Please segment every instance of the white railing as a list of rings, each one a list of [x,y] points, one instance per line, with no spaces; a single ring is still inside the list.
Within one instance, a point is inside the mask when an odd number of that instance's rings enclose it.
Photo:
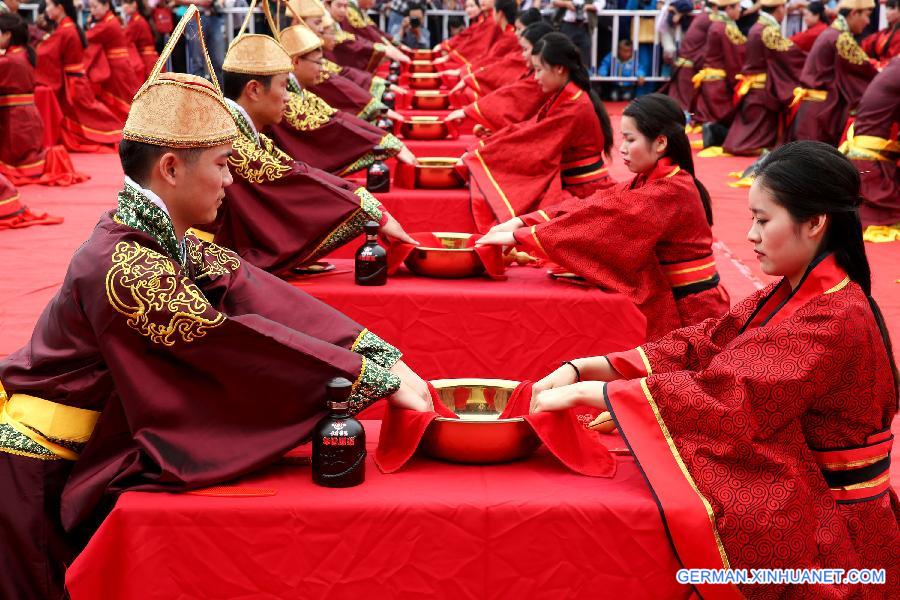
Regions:
[[[669,77],[662,75],[663,66],[660,38],[655,23],[660,11],[654,10],[601,10],[597,16],[605,26],[611,26],[610,48],[600,56],[611,53],[615,56],[623,19],[630,19],[631,39],[634,46],[634,55],[640,62],[640,47],[649,45],[653,47],[651,68],[643,80],[651,82],[666,81]],[[221,9],[220,13],[224,16],[224,34],[227,47],[237,32],[247,13],[247,7],[231,7]],[[590,69],[592,81],[611,82],[636,82],[638,77],[599,76],[595,74],[601,59],[598,55],[599,47],[599,35],[596,29],[592,36]],[[440,21],[441,40],[449,37],[449,20],[454,17],[462,17],[464,21],[468,22],[465,12],[460,10],[429,10],[426,15],[426,19],[430,25],[436,20]],[[641,19],[654,19],[652,44],[638,41]],[[30,13],[33,22],[38,17],[39,4],[21,4],[19,12]],[[387,14],[371,12],[371,16],[377,21],[382,31],[386,31],[387,23]],[[556,9],[544,9],[545,18],[551,18]],[[248,28],[250,32],[255,32],[256,19],[251,19]],[[882,27],[886,24],[885,11],[881,11],[880,19]],[[82,25],[87,19],[87,13],[81,13],[80,18]],[[680,27],[676,34],[676,41],[680,40]],[[782,24],[783,30],[787,25],[787,18]],[[261,9],[257,8],[255,12],[262,14]]]

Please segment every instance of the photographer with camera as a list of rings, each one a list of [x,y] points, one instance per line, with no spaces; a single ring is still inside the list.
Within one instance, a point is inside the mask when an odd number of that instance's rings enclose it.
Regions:
[[[425,23],[425,10],[424,5],[414,3],[409,5],[399,30],[394,37],[394,43],[400,45],[405,46],[411,49],[431,49],[430,32]]]

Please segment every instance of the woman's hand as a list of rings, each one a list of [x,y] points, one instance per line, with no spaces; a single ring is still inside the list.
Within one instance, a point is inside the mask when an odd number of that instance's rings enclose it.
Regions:
[[[498,232],[489,232],[477,241],[476,246],[492,245],[499,246],[513,246],[517,243],[512,232],[496,231]]]
[[[606,383],[594,381],[583,381],[543,391],[533,396],[530,410],[531,414],[543,412],[567,410],[579,406],[589,406],[603,410],[607,409],[604,397]]]
[[[445,121],[460,121],[466,118],[464,110],[460,109],[456,109],[451,112],[446,116]]]
[[[523,222],[520,217],[515,217],[507,221],[494,226],[490,229],[488,233],[501,232],[513,232],[520,228],[524,226]]]
[[[473,133],[476,137],[481,138],[486,138],[490,137],[493,133],[493,131],[487,128],[480,124],[475,124],[473,128]]]
[[[547,390],[561,387],[571,385],[578,382],[576,371],[570,364],[564,364],[540,380],[533,384],[532,389],[532,398],[539,393]]]
[[[425,400],[431,402],[431,395],[426,382],[411,369],[402,360],[398,360],[389,371],[401,378],[402,383],[406,385],[414,392]]]

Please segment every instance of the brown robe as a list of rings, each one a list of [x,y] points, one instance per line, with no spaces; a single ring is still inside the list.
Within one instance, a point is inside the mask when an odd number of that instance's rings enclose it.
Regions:
[[[707,37],[711,22],[709,12],[704,12],[694,17],[680,44],[674,70],[668,83],[663,86],[660,91],[667,94],[679,103],[685,111],[692,111],[696,92],[692,79],[696,73],[702,66],[707,43]]]
[[[784,127],[783,118],[787,107],[793,99],[793,90],[798,86],[799,74],[803,67],[806,54],[797,46],[782,36],[779,28],[761,19],[751,27],[746,45],[746,56],[741,75],[747,79],[763,76],[766,81],[749,84],[749,89],[740,100],[737,113],[723,144],[724,151],[734,155],[756,154],[762,149],[775,146]]]
[[[734,23],[720,15],[713,15],[708,34],[703,70],[716,69],[725,73],[703,80],[695,102],[694,119],[700,123],[709,123],[716,122],[728,127],[734,115],[733,95],[735,76],[740,73],[743,62],[746,39]]]
[[[789,130],[788,141],[801,140],[818,140],[837,146],[841,138],[848,117],[854,111],[864,91],[877,72],[865,54],[848,31],[842,31],[838,28],[844,20],[839,16],[832,25],[819,36],[806,59],[800,78],[802,88],[824,92],[828,95],[823,101],[810,98],[802,100],[796,106],[796,114]]]

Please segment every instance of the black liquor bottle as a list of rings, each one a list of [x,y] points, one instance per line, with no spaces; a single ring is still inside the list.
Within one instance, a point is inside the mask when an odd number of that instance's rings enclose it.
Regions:
[[[391,184],[390,175],[390,169],[384,161],[388,158],[384,147],[377,145],[373,150],[374,158],[374,162],[368,167],[366,177],[366,188],[370,193],[389,192]]]
[[[397,61],[395,61],[390,64],[389,70],[389,74],[387,79],[390,84],[396,85],[399,81],[401,69],[401,64]]]
[[[380,128],[387,133],[394,133],[394,122],[388,117],[387,113],[388,109],[384,107],[381,111],[378,117],[375,122],[375,126]]]
[[[389,110],[394,110],[396,105],[396,94],[390,89],[386,89],[382,96],[382,102]]]
[[[385,285],[387,281],[387,251],[378,242],[379,224],[373,221],[368,221],[364,226],[366,241],[358,250],[355,257],[355,281],[356,285],[375,286]]]
[[[330,380],[326,386],[328,415],[318,422],[313,433],[312,462],[312,474],[313,482],[321,486],[338,488],[355,486],[364,482],[366,449],[365,444],[365,431],[361,423],[349,415],[349,399],[353,384],[345,378],[338,377]]]

